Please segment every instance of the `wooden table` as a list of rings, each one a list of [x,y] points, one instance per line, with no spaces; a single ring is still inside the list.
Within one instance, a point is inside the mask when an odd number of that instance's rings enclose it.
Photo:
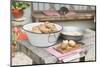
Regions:
[[[24,41],[19,41],[18,44],[18,50],[25,53],[27,55],[33,60],[33,64],[42,64],[55,63],[62,63],[62,61],[61,60],[57,60],[59,59],[57,58],[48,52],[47,53],[46,48],[39,48],[32,45],[30,43],[28,40],[22,40]],[[80,59],[80,61],[85,61],[85,56],[84,58],[85,54],[81,54]],[[71,60],[71,62],[72,62],[72,61]]]
[[[18,41],[18,50],[24,53],[27,55],[33,60],[33,63],[32,64],[51,64],[51,63],[64,63],[61,60],[58,60],[58,58],[57,58],[45,50],[47,48],[39,48],[39,47],[36,47],[30,44],[30,42],[28,40],[20,40],[20,41]],[[74,61],[74,60],[68,62],[84,62],[85,60],[86,53],[83,52],[83,53],[80,53],[80,58],[78,58],[79,59],[79,61]],[[89,34],[89,33],[85,33],[88,34],[88,35],[85,36],[89,36],[89,37],[94,36],[92,35],[90,36],[90,34],[92,34],[92,33],[94,34],[93,32],[90,31],[91,33]],[[91,38],[96,39],[94,37]],[[91,45],[92,43],[89,44],[88,45]],[[94,41],[93,44],[96,42]],[[87,39],[89,38],[86,37]],[[87,41],[86,39],[85,40]],[[94,35],[95,36],[95,35]],[[84,40],[84,39],[83,40]],[[85,42],[84,42],[85,43]],[[95,48],[95,47],[94,47]]]

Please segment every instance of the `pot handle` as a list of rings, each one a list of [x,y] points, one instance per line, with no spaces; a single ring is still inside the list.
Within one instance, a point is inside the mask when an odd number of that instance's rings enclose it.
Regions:
[[[54,34],[50,34],[49,32],[48,41],[50,43],[56,42],[56,36],[54,32]],[[53,40],[53,41],[52,42],[52,40]]]

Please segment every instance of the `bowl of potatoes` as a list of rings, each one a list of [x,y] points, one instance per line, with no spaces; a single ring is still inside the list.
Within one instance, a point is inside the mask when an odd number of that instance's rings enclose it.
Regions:
[[[31,44],[38,47],[47,47],[55,44],[56,42],[57,41],[62,29],[62,26],[59,25],[54,23],[51,23],[47,21],[46,22],[32,23],[27,24],[23,26],[23,29],[26,33]]]

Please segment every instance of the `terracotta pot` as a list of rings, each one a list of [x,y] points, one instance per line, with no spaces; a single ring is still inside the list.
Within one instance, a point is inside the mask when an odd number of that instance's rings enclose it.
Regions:
[[[12,9],[12,14],[14,18],[21,18],[23,16],[24,12],[22,9]]]

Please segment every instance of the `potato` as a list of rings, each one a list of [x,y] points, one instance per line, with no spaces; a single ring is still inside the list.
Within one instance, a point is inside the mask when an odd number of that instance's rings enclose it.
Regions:
[[[58,30],[55,25],[54,23],[51,23],[47,21],[47,22],[44,23],[47,28],[51,29],[51,32],[55,32],[58,31]]]
[[[67,45],[62,43],[60,46],[61,49],[64,50],[65,50]]]
[[[39,29],[40,29],[42,33],[47,33],[51,32],[51,29],[46,28],[42,23],[39,27]]]
[[[54,24],[51,29],[52,31],[53,32],[59,31],[58,30]]]
[[[47,21],[45,22],[44,23],[45,27],[50,28],[51,28],[51,23]]]
[[[63,44],[67,44],[66,45],[68,44],[68,40],[63,40]]]
[[[55,25],[54,23],[51,23],[47,21],[45,22],[43,23],[45,24],[41,24],[37,26],[32,28],[32,32],[41,33],[49,33],[58,31],[58,30]]]
[[[72,47],[68,45],[67,45],[66,49],[68,50],[73,48]]]
[[[38,33],[42,33],[39,29],[37,25],[36,27],[34,27],[32,28],[32,32]]]
[[[43,33],[50,33],[52,31],[50,29],[44,28],[41,30]]]
[[[68,42],[68,40],[63,40],[63,42],[62,42],[60,47],[62,48],[60,49],[64,49],[63,50],[67,48]]]
[[[69,40],[69,44],[68,42],[69,46],[74,47],[76,44],[77,43],[73,40]]]

